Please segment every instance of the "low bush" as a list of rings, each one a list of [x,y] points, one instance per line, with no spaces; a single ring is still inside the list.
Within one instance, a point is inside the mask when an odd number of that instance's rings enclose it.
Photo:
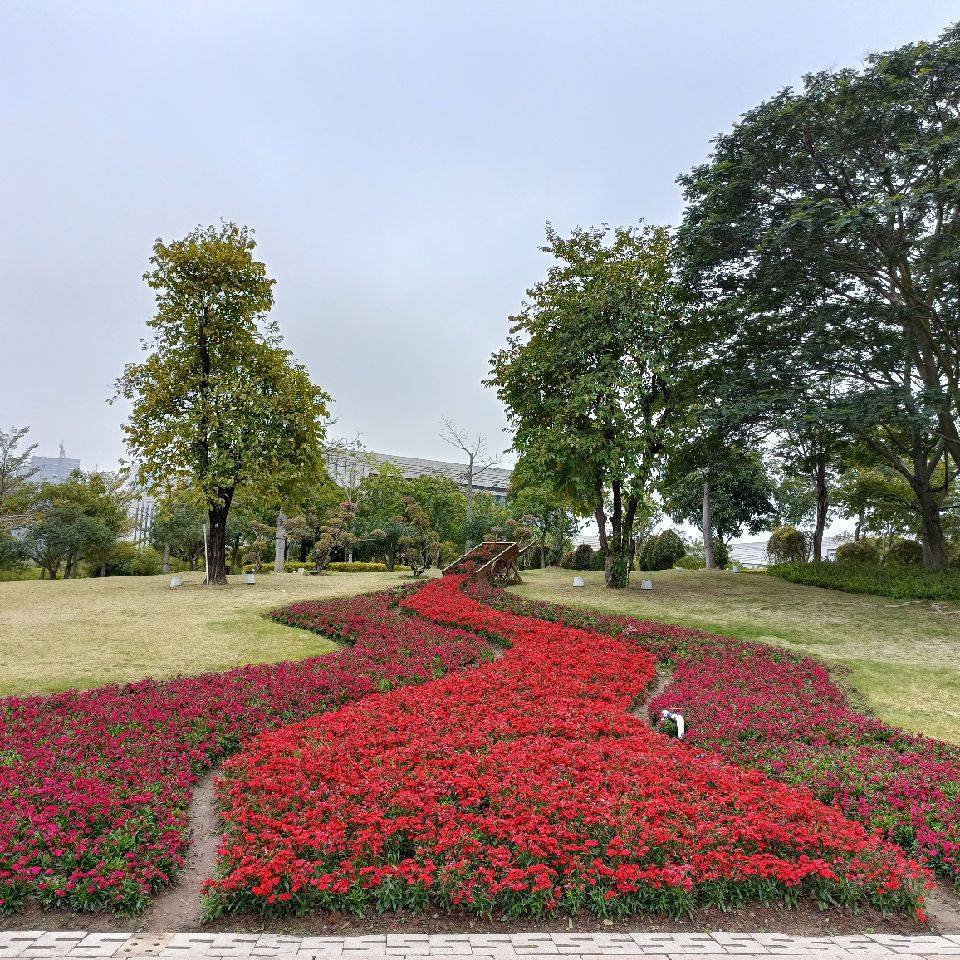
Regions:
[[[936,572],[917,567],[906,567],[838,562],[783,564],[768,568],[768,573],[795,583],[839,590],[852,593],[877,595],[900,599],[960,601],[960,571]]]
[[[373,572],[386,572],[387,568],[383,562],[351,561],[349,562],[332,562],[327,564],[325,571],[362,573]],[[302,569],[309,573],[314,572],[315,566],[312,561],[287,560],[285,564],[285,573],[295,573]],[[260,565],[259,573],[272,573],[274,569],[274,562],[265,562]],[[410,572],[410,567],[402,564],[396,564],[393,572]],[[242,567],[244,573],[255,572],[254,564],[246,564]]]
[[[111,557],[106,564],[106,576],[154,576],[162,573],[162,555],[150,546],[137,547],[132,543],[121,541],[116,546]],[[98,576],[101,568],[97,565],[88,565],[88,573],[92,576]]]
[[[885,561],[892,566],[901,567],[921,567],[923,560],[923,553],[922,546],[919,542],[909,539],[897,539],[891,545],[886,554]]]
[[[655,571],[671,569],[686,555],[686,545],[678,533],[673,530],[666,530],[661,533],[648,537],[641,547],[636,560],[637,568],[642,571]]]
[[[866,565],[874,565],[879,564],[881,558],[880,551],[875,541],[869,538],[861,538],[861,539],[844,543],[837,547],[835,556],[837,563],[848,563]]]
[[[804,535],[793,526],[782,526],[774,529],[767,543],[767,550],[768,560],[771,565],[776,565],[788,563],[803,563],[807,558],[807,547]]]
[[[0,568],[0,582],[7,582],[33,580],[40,580],[42,572],[38,566],[32,565],[12,566]]]

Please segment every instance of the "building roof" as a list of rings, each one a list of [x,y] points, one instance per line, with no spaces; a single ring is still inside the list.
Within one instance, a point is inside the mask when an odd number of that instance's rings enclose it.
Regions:
[[[465,483],[469,464],[370,452],[369,458],[383,462],[389,462],[399,468],[407,478],[414,479],[420,476],[439,476],[448,478],[458,483]],[[475,473],[473,478],[474,488],[484,490],[509,490],[512,471],[496,467],[489,467]]]

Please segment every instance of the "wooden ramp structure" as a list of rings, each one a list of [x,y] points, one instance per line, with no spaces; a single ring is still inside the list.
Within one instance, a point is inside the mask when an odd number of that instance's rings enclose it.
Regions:
[[[441,572],[445,575],[463,575],[484,580],[497,585],[508,585],[522,582],[519,572],[519,559],[528,546],[518,541],[485,541],[474,547]]]

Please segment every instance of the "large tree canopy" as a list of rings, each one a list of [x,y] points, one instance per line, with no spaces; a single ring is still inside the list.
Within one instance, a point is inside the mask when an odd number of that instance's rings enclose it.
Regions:
[[[545,279],[527,291],[528,301],[512,320],[507,346],[492,356],[489,384],[495,386],[507,409],[517,451],[542,467],[556,490],[583,513],[597,518],[608,586],[627,586],[631,564],[633,527],[637,509],[652,480],[666,439],[671,395],[671,365],[668,334],[677,317],[670,235],[663,227],[576,229],[566,238],[548,227],[545,252],[556,258]]]
[[[229,223],[219,227],[198,228],[182,240],[167,243],[157,240],[146,281],[156,294],[156,315],[148,322],[153,338],[145,347],[149,354],[144,362],[128,365],[118,383],[118,393],[134,403],[125,428],[127,446],[135,461],[138,479],[144,486],[162,496],[172,489],[188,493],[209,515],[208,583],[225,583],[226,520],[237,489],[248,488],[274,493],[295,478],[318,472],[329,396],[310,381],[307,371],[282,347],[277,327],[267,316],[273,302],[273,282],[263,263],[253,258],[255,244],[250,229]]]
[[[690,279],[704,299],[726,304],[712,338],[745,368],[776,369],[793,383],[827,378],[838,389],[832,404],[832,416],[906,478],[922,505],[926,559],[932,567],[946,564],[934,476],[944,454],[960,465],[960,285],[960,28],[954,27],[934,43],[918,43],[868,58],[863,69],[816,73],[806,77],[801,91],[786,90],[748,113],[730,132],[718,137],[712,159],[682,179],[688,204],[680,239]]]

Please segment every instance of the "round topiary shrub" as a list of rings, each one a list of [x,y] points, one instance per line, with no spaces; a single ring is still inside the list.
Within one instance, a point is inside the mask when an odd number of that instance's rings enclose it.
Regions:
[[[867,537],[844,543],[837,547],[835,555],[836,562],[849,563],[854,563],[866,565],[877,565],[880,561],[880,552],[875,542]]]
[[[886,554],[886,562],[891,565],[905,567],[921,566],[923,557],[922,545],[917,541],[909,539],[898,539],[893,542]]]
[[[804,563],[807,558],[807,547],[804,535],[793,526],[782,526],[774,529],[767,543],[767,554],[769,564],[774,565],[789,563]]]
[[[572,568],[579,571],[588,571],[594,569],[593,563],[594,559],[594,552],[591,546],[585,543],[581,543],[576,548],[573,555]]]
[[[670,569],[685,555],[686,546],[682,538],[674,530],[666,530],[659,534],[649,537],[642,546],[637,559],[638,569],[645,571],[653,571]]]

